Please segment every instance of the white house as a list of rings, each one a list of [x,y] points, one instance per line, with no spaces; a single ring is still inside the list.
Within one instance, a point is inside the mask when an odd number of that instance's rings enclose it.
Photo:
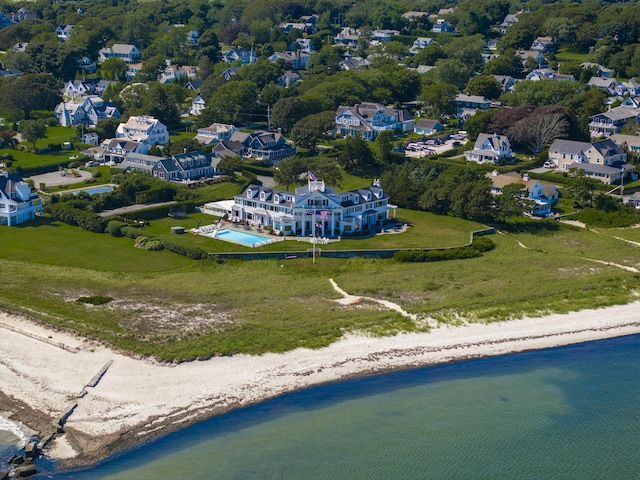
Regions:
[[[16,225],[34,219],[37,213],[42,217],[42,203],[40,197],[31,191],[29,186],[18,173],[9,173],[4,171],[0,171],[0,224],[8,226]]]
[[[113,118],[120,119],[121,116],[115,105],[111,102],[106,102],[100,97],[96,95],[90,95],[83,98],[79,101],[62,102],[57,105],[54,110],[54,115],[61,126],[73,126],[83,124],[90,127],[95,127],[100,120]]]
[[[140,142],[150,146],[157,145],[163,145],[167,143],[169,139],[169,134],[166,126],[152,116],[133,116],[125,123],[120,123],[116,130],[116,138],[123,138]]]
[[[106,47],[99,50],[98,55],[98,62],[101,63],[110,58],[119,58],[123,60],[128,64],[137,63],[141,58],[141,52],[135,45],[125,44],[120,44],[116,43],[110,47]]]
[[[203,112],[206,107],[206,102],[202,95],[198,95],[192,100],[192,104],[190,109],[189,112],[191,115],[199,115]]]
[[[211,126],[197,129],[197,134],[195,138],[200,144],[207,145],[221,141],[230,139],[234,132],[238,131],[238,128],[233,125],[229,124],[213,123]]]
[[[126,157],[132,154],[148,154],[148,145],[136,141],[124,139],[113,138],[105,140],[101,145],[101,152],[98,159],[103,162],[109,162],[120,163],[124,161]]]
[[[447,21],[443,19],[438,19],[435,23],[432,28],[432,31],[436,33],[453,32],[455,31],[454,27]]]
[[[388,203],[389,197],[376,181],[372,187],[342,192],[338,192],[311,176],[307,186],[297,188],[295,193],[262,187],[257,185],[249,185],[241,195],[235,197],[231,217],[232,221],[244,221],[250,224],[273,228],[274,232],[305,237],[316,235],[322,237],[336,237],[340,235],[351,234],[373,229],[388,218],[388,210],[397,208]]]
[[[464,153],[466,161],[474,161],[480,163],[486,163],[488,162],[497,164],[504,160],[512,158],[512,153],[510,143],[507,137],[502,135],[481,133],[476,140],[473,149]]]

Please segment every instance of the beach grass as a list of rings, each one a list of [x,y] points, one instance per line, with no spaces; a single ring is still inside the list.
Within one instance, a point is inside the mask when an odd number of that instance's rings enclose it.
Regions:
[[[310,259],[243,261],[193,261],[168,252],[148,252],[133,248],[132,240],[88,233],[81,230],[44,219],[22,227],[1,227],[0,270],[5,281],[0,283],[0,308],[31,314],[47,322],[92,336],[124,350],[168,360],[182,360],[240,353],[259,353],[328,345],[346,333],[355,331],[377,336],[426,329],[427,322],[413,322],[395,312],[367,302],[347,308],[330,300],[339,297],[328,282],[331,277],[348,293],[389,300],[424,319],[428,318],[453,325],[465,320],[486,322],[627,303],[636,298],[640,283],[640,274],[621,268],[632,267],[638,259],[638,247],[614,237],[637,235],[638,229],[615,229],[604,233],[566,226],[537,234],[498,234],[491,237],[497,247],[479,258],[428,263],[398,263],[390,259],[334,259],[319,257],[314,265]],[[115,300],[98,306],[76,303],[78,297],[107,296]],[[449,217],[439,217],[440,222],[412,228],[421,235],[443,228]],[[421,212],[401,212],[416,223],[423,218]],[[435,232],[430,241],[438,241]],[[171,235],[173,239],[189,235]],[[404,235],[387,235],[399,239]]]

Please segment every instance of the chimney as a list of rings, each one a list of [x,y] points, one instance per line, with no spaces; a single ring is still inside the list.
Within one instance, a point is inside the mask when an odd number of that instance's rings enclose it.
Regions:
[[[188,151],[187,147],[184,147],[183,149],[183,153],[186,154]]]
[[[523,177],[523,181],[528,182],[530,178],[528,173],[524,173],[522,179]]]

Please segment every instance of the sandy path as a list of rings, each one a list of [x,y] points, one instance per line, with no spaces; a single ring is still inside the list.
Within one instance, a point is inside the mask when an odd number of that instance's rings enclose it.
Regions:
[[[90,344],[69,334],[47,330],[23,318],[0,313],[0,382],[2,393],[19,400],[27,407],[56,418],[74,398],[78,405],[66,424],[66,434],[55,441],[48,453],[53,458],[72,458],[80,452],[85,456],[73,462],[88,463],[127,446],[225,411],[310,386],[377,372],[439,363],[468,358],[535,349],[631,334],[640,333],[640,301],[632,304],[603,309],[485,324],[436,328],[427,333],[414,333],[380,338],[350,335],[327,347],[315,350],[299,349],[282,354],[238,355],[173,365],[131,358],[104,347]],[[109,361],[114,362],[97,385],[81,398],[76,397],[90,379]],[[13,411],[13,418],[29,423],[28,409]],[[49,341],[23,335],[30,332]],[[360,299],[343,292],[347,299]],[[0,412],[10,410],[0,403]],[[61,349],[56,343],[74,347]]]

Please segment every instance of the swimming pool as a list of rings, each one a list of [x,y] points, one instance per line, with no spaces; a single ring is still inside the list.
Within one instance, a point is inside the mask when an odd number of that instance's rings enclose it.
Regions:
[[[102,186],[98,186],[80,189],[79,189],[69,193],[76,195],[80,192],[86,192],[90,195],[95,195],[97,194],[109,192],[115,189],[116,188],[112,185],[100,185]]]
[[[232,243],[253,248],[272,241],[271,238],[255,234],[234,230],[225,229],[207,233],[208,236]]]

